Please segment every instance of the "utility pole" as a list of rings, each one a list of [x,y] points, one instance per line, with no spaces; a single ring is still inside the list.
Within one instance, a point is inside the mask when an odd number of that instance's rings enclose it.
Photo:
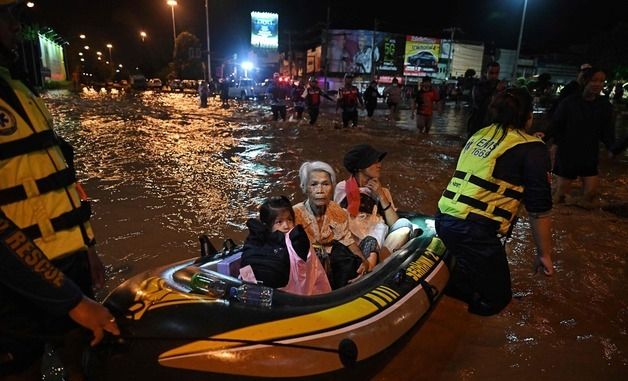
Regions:
[[[515,83],[517,79],[516,77],[517,73],[520,52],[521,46],[524,27],[527,7],[527,0],[524,0],[524,6],[521,21],[516,54],[515,59],[515,63],[513,68],[512,79],[513,83]]]
[[[292,41],[291,37],[292,33],[291,31],[288,31],[288,41],[289,47],[288,51],[289,57],[288,56],[289,66],[289,75],[292,80],[293,64],[293,56],[292,45]]]
[[[324,77],[323,90],[328,91],[327,85],[328,65],[328,55],[329,39],[330,17],[330,8],[328,4],[327,9],[327,14],[326,27],[324,37],[324,42],[323,40],[325,46],[321,49],[324,56]]]
[[[454,42],[455,32],[459,32],[463,33],[463,32],[461,28],[452,26],[452,27],[444,29],[442,30],[445,32],[449,32],[450,34],[450,43],[448,56],[448,60],[446,77],[448,80],[451,74],[452,60],[452,59],[454,44]]]
[[[209,0],[205,0],[206,25],[206,29],[207,49],[207,71],[208,75],[207,79],[208,83],[212,81],[211,61],[210,56],[210,43],[209,22],[208,1]]]

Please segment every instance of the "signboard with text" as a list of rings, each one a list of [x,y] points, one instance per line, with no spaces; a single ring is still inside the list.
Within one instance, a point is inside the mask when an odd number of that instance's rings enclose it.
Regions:
[[[278,13],[259,12],[251,12],[251,46],[255,48],[278,49]]]
[[[379,51],[379,60],[376,60],[376,70],[379,75],[388,75],[397,76],[402,75],[404,58],[404,35],[381,32],[376,32],[376,46]]]
[[[438,62],[440,55],[440,39],[406,35],[406,41],[404,59],[404,70],[403,74],[407,76],[416,76],[427,75],[438,72]]]

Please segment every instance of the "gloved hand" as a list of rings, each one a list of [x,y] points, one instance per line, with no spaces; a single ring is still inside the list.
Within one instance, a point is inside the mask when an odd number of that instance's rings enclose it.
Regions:
[[[299,257],[305,261],[307,260],[307,256],[310,248],[310,242],[307,235],[305,231],[301,225],[296,225],[289,233],[289,237],[291,241],[292,245]]]

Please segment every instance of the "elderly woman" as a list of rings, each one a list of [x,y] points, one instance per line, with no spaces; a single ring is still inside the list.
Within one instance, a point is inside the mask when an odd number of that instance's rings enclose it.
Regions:
[[[333,289],[346,285],[352,279],[365,273],[369,268],[368,263],[362,255],[349,229],[349,219],[346,211],[336,203],[332,201],[332,197],[336,181],[335,171],[326,163],[318,161],[304,163],[299,170],[300,186],[307,198],[305,201],[294,206],[295,216],[295,223],[303,226],[311,243],[325,267]]]

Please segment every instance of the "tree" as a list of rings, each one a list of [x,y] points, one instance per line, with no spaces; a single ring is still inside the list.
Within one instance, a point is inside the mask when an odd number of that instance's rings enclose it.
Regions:
[[[201,58],[201,44],[199,38],[188,32],[182,32],[177,37],[175,42],[174,61],[174,69],[180,78],[185,79],[197,79],[203,77],[203,70]]]
[[[601,33],[595,38],[590,41],[587,50],[587,56],[595,58],[592,63],[605,69],[608,70],[609,79],[619,79],[624,78],[628,71],[626,64],[628,61],[628,46],[625,41],[628,41],[628,23],[623,22],[616,25],[611,29]]]

